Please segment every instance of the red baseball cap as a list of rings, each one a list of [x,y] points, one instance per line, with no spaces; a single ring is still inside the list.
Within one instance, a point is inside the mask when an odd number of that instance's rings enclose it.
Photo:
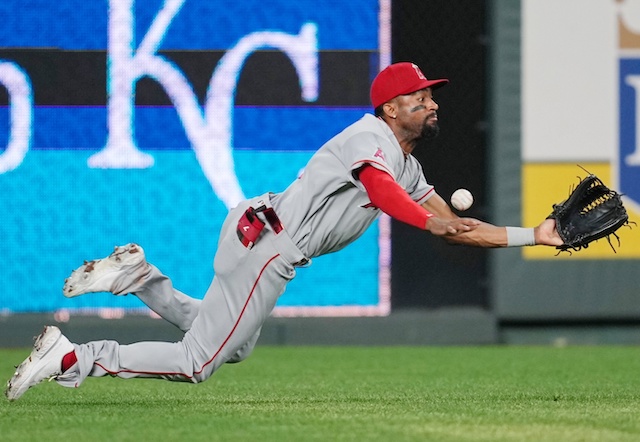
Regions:
[[[374,109],[383,104],[400,95],[410,94],[419,90],[427,88],[435,89],[448,83],[449,79],[428,80],[416,64],[408,62],[399,62],[388,66],[379,73],[373,81],[371,86],[370,95]]]

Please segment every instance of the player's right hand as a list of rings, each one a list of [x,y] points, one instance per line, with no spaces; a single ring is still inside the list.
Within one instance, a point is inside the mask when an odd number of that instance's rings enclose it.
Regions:
[[[428,219],[426,225],[426,230],[437,236],[454,236],[474,230],[481,224],[478,220],[471,218],[464,218],[444,219],[435,216]]]

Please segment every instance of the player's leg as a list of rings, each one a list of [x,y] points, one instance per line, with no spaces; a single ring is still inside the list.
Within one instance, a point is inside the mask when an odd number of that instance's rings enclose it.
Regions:
[[[116,248],[108,257],[87,262],[72,272],[71,276],[65,280],[63,292],[66,297],[75,297],[86,293],[101,292],[110,292],[118,296],[132,293],[136,295],[152,310],[166,320],[184,331],[189,329],[198,311],[201,300],[190,297],[174,288],[170,279],[157,268],[146,261],[143,248],[136,244],[128,244]]]
[[[17,399],[29,388],[47,378],[53,378],[63,386],[78,387],[88,376],[149,377],[162,378],[177,381],[202,382],[226,362],[236,362],[248,356],[256,342],[259,331],[288,282],[295,276],[294,259],[276,248],[278,240],[273,238],[273,232],[267,231],[255,247],[249,250],[240,243],[233,227],[227,223],[222,232],[214,265],[216,275],[203,301],[191,328],[180,342],[142,342],[124,346],[114,341],[99,341],[73,345],[58,332],[54,339],[46,339],[47,346],[37,342],[32,355],[23,362],[9,382],[6,394],[10,399]],[[69,354],[73,355],[73,365],[65,368],[64,361]],[[232,216],[239,219],[236,211]]]
[[[192,324],[200,309],[201,300],[189,296],[174,288],[171,280],[153,265],[149,265],[150,271],[143,284],[132,293],[145,303],[149,308],[161,317],[185,332],[191,328]]]
[[[242,258],[227,255],[225,262],[235,264],[216,269],[216,275],[201,305],[199,312],[191,328],[179,343],[145,342],[123,345],[113,341],[98,341],[75,346],[78,362],[72,373],[67,373],[64,378],[57,379],[62,386],[77,386],[88,376],[96,377],[110,375],[123,378],[144,377],[161,378],[176,381],[200,382],[205,380],[226,362],[237,362],[247,357],[255,344],[261,326],[270,313],[287,283],[295,274],[294,267],[283,259],[270,245],[257,254],[255,250],[239,249],[235,252],[250,254]],[[223,250],[227,250],[225,244],[221,244]]]
[[[31,387],[46,379],[54,379],[60,384],[67,387],[78,387],[88,376],[97,377],[108,375],[124,378],[145,377],[190,382],[200,382],[205,380],[225,362],[238,362],[248,356],[257,341],[260,328],[289,280],[295,273],[294,268],[276,255],[267,259],[255,257],[244,264],[255,264],[255,259],[263,260],[254,280],[234,284],[229,281],[220,283],[225,277],[215,277],[202,303],[202,307],[191,328],[180,342],[142,342],[123,346],[114,341],[96,341],[83,344],[73,344],[55,327],[47,327],[42,335],[38,338],[31,354],[18,368],[13,377],[9,380],[5,394],[11,400],[17,399]],[[67,356],[73,356],[71,363]]]
[[[43,346],[39,339],[32,353],[20,366],[8,385],[6,396],[15,399],[30,387],[47,378],[53,378],[64,386],[78,387],[87,376],[152,377],[194,382],[204,381],[225,362],[236,362],[248,356],[255,344],[261,327],[287,284],[295,275],[295,265],[304,257],[284,232],[276,236],[269,229],[251,251],[239,242],[233,223],[225,223],[214,264],[216,276],[200,306],[198,314],[181,342],[144,342],[123,346],[114,341],[98,341],[74,346],[63,336],[45,340],[48,344]],[[243,209],[235,208],[230,216],[237,221]],[[69,347],[75,350],[66,353]]]
[[[250,340],[241,347],[238,350],[226,363],[238,363],[246,359],[252,352],[260,336],[261,329],[259,329]]]

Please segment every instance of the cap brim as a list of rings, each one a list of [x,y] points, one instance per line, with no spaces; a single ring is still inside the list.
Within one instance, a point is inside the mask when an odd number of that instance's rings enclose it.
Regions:
[[[403,92],[398,95],[405,95],[413,93],[420,90],[428,88],[435,89],[439,88],[449,83],[449,79],[438,79],[434,80],[422,80],[418,83],[413,85]]]

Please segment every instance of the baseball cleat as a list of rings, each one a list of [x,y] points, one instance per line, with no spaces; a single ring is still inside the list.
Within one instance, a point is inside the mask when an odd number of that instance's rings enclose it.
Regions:
[[[110,292],[117,295],[123,295],[129,293],[131,288],[142,280],[148,268],[143,248],[136,244],[131,243],[124,246],[117,246],[108,257],[87,262],[72,272],[71,276],[66,279],[63,289],[64,296],[71,298],[87,293],[102,292]]]
[[[31,387],[47,379],[51,380],[62,374],[62,360],[65,355],[75,350],[73,345],[61,332],[56,326],[46,326],[43,331],[35,340],[34,346],[30,356],[18,366],[12,378],[8,381],[5,393],[6,397],[11,401],[18,399]]]

